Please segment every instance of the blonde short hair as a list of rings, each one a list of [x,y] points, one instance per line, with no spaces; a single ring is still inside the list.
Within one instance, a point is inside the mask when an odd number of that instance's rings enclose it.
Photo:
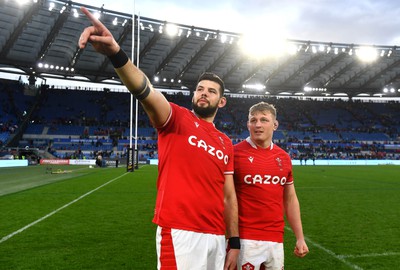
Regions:
[[[250,107],[249,112],[249,118],[252,114],[253,116],[255,112],[264,112],[266,111],[271,113],[274,116],[275,120],[277,116],[277,112],[275,106],[266,102],[260,102]]]

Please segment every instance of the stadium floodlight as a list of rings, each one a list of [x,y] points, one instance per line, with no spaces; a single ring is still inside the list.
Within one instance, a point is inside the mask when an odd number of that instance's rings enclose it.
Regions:
[[[177,36],[178,32],[178,26],[174,24],[168,23],[166,26],[166,31],[169,36]]]
[[[364,62],[372,62],[376,60],[378,56],[378,53],[376,49],[372,47],[361,47],[356,50],[356,53],[359,59]]]
[[[289,55],[293,55],[297,54],[297,53],[299,50],[300,46],[296,46],[298,45],[292,43],[288,43],[287,46],[287,52]]]
[[[245,89],[249,89],[258,90],[260,91],[266,89],[265,85],[264,85],[257,83],[255,84],[247,84],[243,85],[244,90]]]
[[[220,37],[222,43],[225,43],[227,40],[227,36],[225,34],[221,34]]]
[[[334,93],[333,96],[338,97],[346,97],[349,95],[346,93]]]
[[[29,2],[31,0],[19,0],[16,2],[20,5],[23,5]]]
[[[317,53],[317,49],[316,46],[312,46],[312,53],[315,53],[313,54]]]
[[[79,17],[79,13],[78,13],[77,9],[74,8],[73,11],[73,15],[76,19],[77,18]]]
[[[50,2],[49,5],[49,9],[47,10],[52,11],[54,9],[55,5],[55,3],[54,2]]]
[[[334,48],[334,54],[337,55],[339,51],[339,48],[335,47],[337,48]]]
[[[259,59],[270,57],[279,57],[287,53],[288,49],[288,44],[287,40],[283,38],[278,36],[265,34],[261,34],[259,32],[255,33],[248,33],[243,35],[240,40],[239,43],[244,53],[254,58]]]

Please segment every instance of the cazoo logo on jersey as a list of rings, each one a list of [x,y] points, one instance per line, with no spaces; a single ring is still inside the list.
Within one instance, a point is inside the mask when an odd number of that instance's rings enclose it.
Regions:
[[[244,176],[244,182],[247,184],[270,184],[279,185],[277,184],[283,185],[287,182],[287,178],[286,177],[282,177],[269,175],[261,175],[257,174],[255,175],[248,175]]]
[[[229,157],[226,155],[225,155],[223,151],[217,149],[213,146],[206,143],[204,140],[199,139],[198,140],[196,136],[193,135],[188,138],[189,145],[196,146],[196,147],[201,148],[209,154],[216,157],[220,160],[223,160],[225,165],[228,163]]]

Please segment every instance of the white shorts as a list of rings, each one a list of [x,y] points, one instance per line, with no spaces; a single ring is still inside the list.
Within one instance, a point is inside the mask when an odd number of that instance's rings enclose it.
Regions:
[[[283,243],[280,243],[268,241],[261,241],[241,239],[241,248],[238,260],[238,270],[257,270],[261,269],[270,270],[284,270],[284,254]]]
[[[156,242],[157,256],[158,260],[157,265],[157,270],[170,270],[174,269],[181,270],[223,270],[226,253],[226,247],[225,236],[223,235],[206,234],[182,230],[165,228],[158,226],[156,236]]]

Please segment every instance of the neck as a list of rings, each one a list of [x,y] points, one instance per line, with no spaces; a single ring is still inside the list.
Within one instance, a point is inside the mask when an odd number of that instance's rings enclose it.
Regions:
[[[198,115],[193,109],[192,111],[198,118],[210,123],[213,123],[216,114],[215,114],[211,116],[205,117]]]
[[[265,149],[270,148],[272,144],[272,141],[271,140],[259,141],[258,141],[251,139],[252,141],[257,147]]]

